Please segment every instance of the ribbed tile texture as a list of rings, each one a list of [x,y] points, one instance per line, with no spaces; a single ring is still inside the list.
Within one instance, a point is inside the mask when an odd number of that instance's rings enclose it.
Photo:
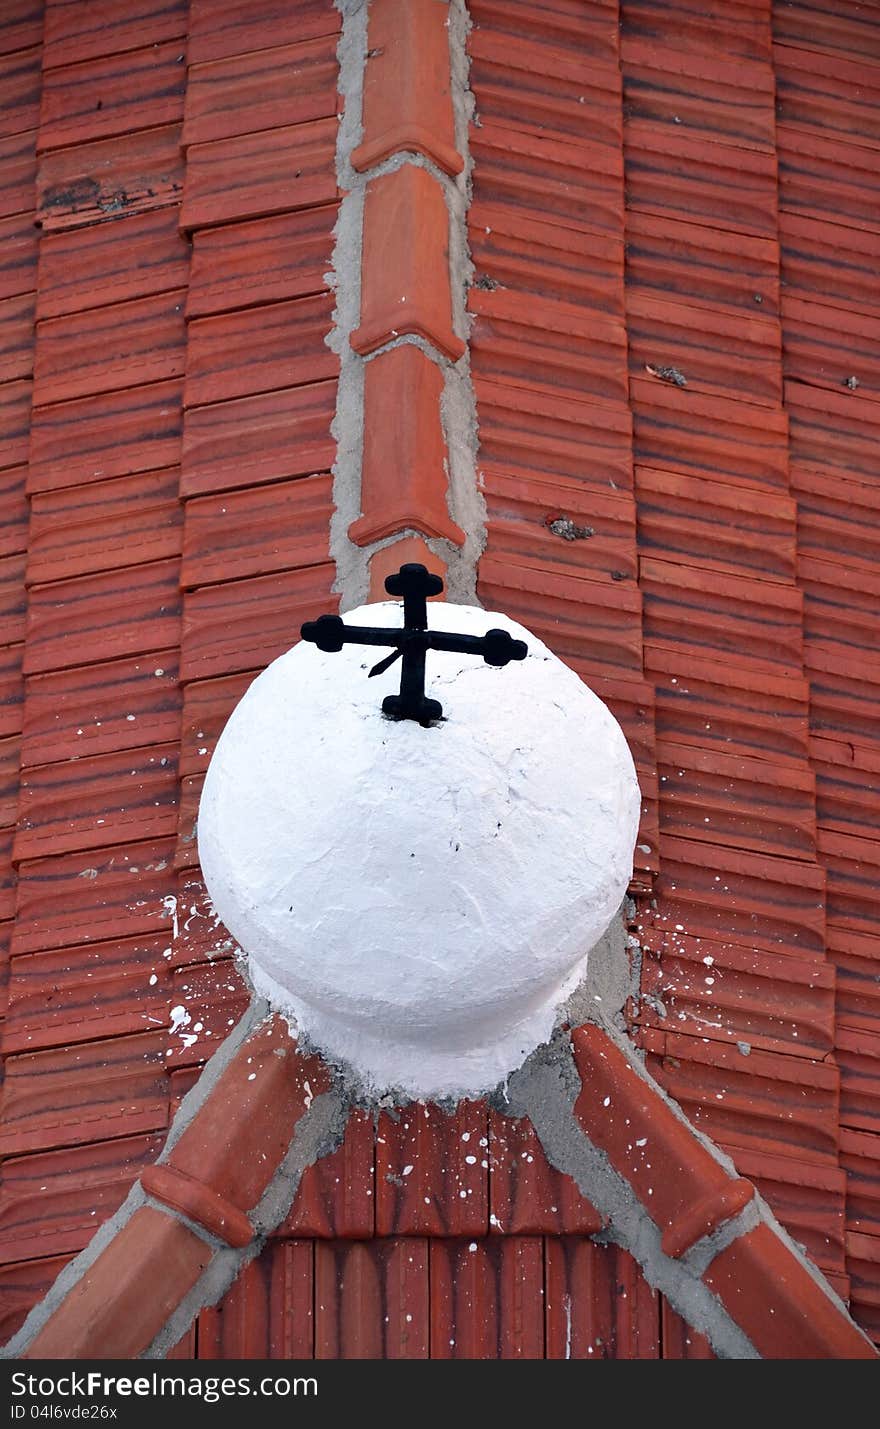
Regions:
[[[622,102],[616,6],[592,6],[586,18],[570,6],[476,4],[472,8],[471,77],[480,124],[470,132],[475,171],[468,230],[476,271],[468,302],[473,320],[471,350],[480,431],[479,476],[486,500],[488,540],[478,571],[478,594],[486,607],[506,610],[535,630],[589,682],[610,671],[632,681],[632,704],[642,702],[642,603],[637,589],[636,516],[633,492],[633,434],[628,402],[628,360],[624,308],[624,182],[621,146]],[[645,799],[632,889],[647,888],[656,865],[657,823],[649,697],[639,770]],[[610,702],[625,724],[623,699]]]
[[[634,752],[645,801],[633,878],[643,985],[629,1012],[652,1071],[758,1189],[867,1329],[880,1339],[880,1001],[877,996],[878,810],[875,481],[878,422],[877,28],[863,6],[675,0],[471,0],[471,335],[488,540],[479,571],[480,599],[530,624],[613,707]],[[258,670],[294,641],[300,621],[334,607],[329,539],[337,360],[324,341],[331,322],[339,12],[330,1],[126,0],[112,8],[34,0],[0,17],[0,933],[5,1084],[0,1142],[0,1335],[5,1339],[160,1151],[173,1110],[247,1001],[200,877],[195,822],[202,779],[220,730]],[[657,1297],[626,1254],[595,1242],[599,1213],[546,1159],[530,1126],[468,1102],[454,1116],[434,1107],[352,1118],[340,1148],[307,1171],[285,1222],[219,1306],[205,1311],[173,1356],[708,1358],[710,1346]],[[448,94],[422,82],[389,87],[373,55],[364,116],[379,115],[365,165],[407,146],[456,171]],[[389,526],[446,521],[441,447],[420,441]],[[451,341],[442,247],[431,221],[408,295],[430,341]],[[759,1236],[714,1267],[712,1286],[731,1301],[775,1256]],[[447,60],[439,0],[405,8],[433,76]],[[367,436],[381,438],[392,364],[427,360],[410,345],[370,360],[380,390]],[[440,193],[418,168],[409,247]],[[367,503],[387,517],[393,492],[374,471]],[[383,280],[381,233],[366,272]],[[393,310],[385,300],[378,324],[393,341]],[[383,306],[372,286],[361,319]],[[760,1347],[774,1353],[769,1312]]]

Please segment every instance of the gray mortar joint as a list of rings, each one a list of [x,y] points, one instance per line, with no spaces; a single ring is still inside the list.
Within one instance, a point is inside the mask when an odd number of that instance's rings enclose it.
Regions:
[[[468,85],[466,38],[470,25],[464,0],[449,0],[450,71],[456,145],[465,162],[462,174],[454,180],[423,155],[406,151],[358,173],[349,158],[363,138],[362,101],[367,49],[368,4],[352,0],[334,0],[344,20],[338,48],[339,90],[344,100],[336,153],[337,182],[344,194],[336,226],[332,274],[327,276],[337,295],[333,328],[325,341],[341,361],[336,412],[331,429],[337,445],[333,491],[335,511],[331,520],[330,552],[337,569],[335,585],[342,613],[368,601],[370,557],[407,534],[418,535],[447,566],[445,600],[476,606],[476,565],[486,543],[486,508],[477,483],[477,416],[468,352],[454,364],[420,337],[393,340],[365,358],[354,352],[349,341],[360,320],[364,192],[369,181],[409,163],[427,169],[441,186],[448,212],[450,269],[454,331],[466,342],[470,323],[465,300],[474,273],[467,242],[466,215],[471,195],[471,162],[468,146],[468,128],[474,105]],[[440,416],[446,447],[447,505],[450,516],[466,534],[464,548],[409,528],[360,548],[348,538],[348,529],[361,513],[361,477],[363,458],[364,394],[363,374],[366,362],[403,342],[413,342],[440,368],[444,380]]]
[[[86,1275],[97,1259],[138,1210],[147,1206],[181,1222],[212,1249],[212,1259],[197,1282],[170,1317],[143,1357],[163,1357],[185,1333],[198,1311],[214,1303],[228,1290],[244,1266],[261,1252],[267,1236],[287,1215],[304,1170],[340,1145],[351,1104],[337,1083],[331,1090],[316,1096],[296,1126],[288,1152],[249,1218],[254,1228],[254,1239],[244,1248],[231,1248],[197,1223],[146,1194],[138,1180],[120,1207],[98,1230],[85,1248],[63,1269],[43,1299],[35,1305],[18,1331],[0,1350],[0,1359],[20,1357],[66,1298]],[[165,1164],[172,1150],[213,1091],[221,1075],[245,1042],[270,1016],[267,1002],[255,998],[238,1024],[209,1060],[195,1085],[182,1100],[156,1164]]]

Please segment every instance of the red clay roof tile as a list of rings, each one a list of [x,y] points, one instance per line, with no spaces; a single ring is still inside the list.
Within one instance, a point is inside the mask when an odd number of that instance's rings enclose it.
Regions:
[[[666,836],[657,893],[663,909],[663,927],[681,923],[690,934],[759,950],[822,954],[825,923],[824,874],[812,864]]]
[[[754,313],[728,312],[704,309],[694,311],[688,303],[674,302],[654,295],[630,294],[627,301],[630,369],[634,376],[650,376],[657,380],[669,380],[669,369],[678,374],[678,384],[711,396],[739,398],[767,406],[778,406],[781,398],[780,341],[777,322]]]
[[[837,1067],[821,1061],[796,1058],[754,1049],[745,1057],[737,1046],[673,1033],[659,1034],[648,1031],[643,1037],[649,1053],[646,1065],[702,1132],[728,1146],[781,1154],[835,1166],[837,1152],[839,1075]]]
[[[107,1217],[116,1211],[142,1167],[151,1163],[161,1150],[164,1137],[157,1135],[140,1135],[28,1156],[7,1158],[4,1162],[3,1189],[0,1199],[0,1262],[7,1263],[82,1250]]]
[[[640,1202],[672,1247],[665,1253],[678,1255],[737,1213],[744,1203],[736,1182],[696,1137],[691,1126],[660,1098],[655,1087],[632,1067],[620,1050],[600,1028],[588,1025],[573,1030],[572,1045],[583,1088],[574,1106],[574,1115],[591,1141],[607,1155],[613,1167],[633,1189]]]
[[[264,132],[191,145],[186,153],[186,171],[179,223],[185,230],[334,202],[338,196],[333,165],[338,125],[335,117],[270,130],[268,139]]]
[[[850,1232],[847,1236],[847,1265],[850,1276],[852,1309],[859,1322],[876,1342],[880,1339],[880,1294],[878,1290],[878,1265],[880,1261],[880,1237]]]
[[[0,917],[4,922],[15,917],[17,892],[16,887],[16,878],[11,859],[13,832],[11,829],[0,831]]]
[[[766,492],[757,504],[752,490],[718,481],[707,483],[704,477],[638,466],[635,471],[639,518],[639,546],[643,552],[698,567],[783,581],[794,581],[796,571],[797,509],[789,495]]]
[[[785,122],[777,125],[780,207],[794,214],[876,230],[878,193],[880,185],[875,154],[872,149],[851,143],[846,137],[805,133]]]
[[[198,1319],[198,1343],[202,1358],[223,1358],[240,1356],[291,1359],[310,1358],[315,1354],[314,1333],[315,1311],[313,1245],[307,1240],[271,1242],[259,1258],[248,1263],[220,1305],[204,1309]]]
[[[0,248],[3,256],[0,260],[0,299],[34,291],[36,287],[36,272],[38,245],[38,237],[31,214],[22,214],[0,220]]]
[[[78,1145],[165,1129],[168,1118],[168,1091],[163,1052],[166,1036],[156,1031],[75,1046],[11,1056],[6,1062],[6,1080],[3,1093],[3,1127],[0,1131],[0,1145],[4,1156]]]
[[[201,1227],[233,1248],[240,1248],[249,1245],[254,1236],[253,1228],[244,1213],[230,1201],[193,1176],[166,1165],[150,1165],[141,1174],[141,1183],[148,1196]]]
[[[638,1020],[645,1026],[739,1045],[746,1056],[754,1049],[783,1052],[792,1056],[822,1058],[831,1052],[834,1042],[834,969],[830,965],[786,954],[773,954],[681,932],[667,921],[639,929],[639,940],[643,956],[641,989],[648,998],[659,1000],[665,1014],[655,1002],[642,1001]]]
[[[619,235],[623,203],[621,155],[610,152],[605,145],[583,140],[572,142],[506,128],[490,122],[471,132],[470,147],[480,178],[480,204],[505,213],[508,223],[515,224],[520,213],[557,225],[589,231],[596,227]]]
[[[18,465],[28,460],[28,431],[32,382],[25,380],[0,384],[0,467]]]
[[[449,1114],[430,1104],[414,1103],[393,1114],[381,1113],[376,1129],[376,1231],[379,1236],[407,1235],[448,1236],[482,1235],[488,1228],[488,1112],[484,1102],[463,1101]]]
[[[137,840],[158,839],[174,831],[177,821],[177,743],[78,758],[74,771],[66,764],[43,765],[22,776],[14,859],[38,858],[74,850],[108,847]]]
[[[38,45],[42,39],[43,23],[43,3],[39,0],[10,0],[0,20],[0,54],[7,55],[31,45]]]
[[[17,956],[12,960],[9,1007],[2,1037],[4,1053],[32,1051],[59,1046],[59,1038],[69,1045],[154,1029],[167,1021],[170,939],[166,934],[155,934]]]
[[[324,341],[332,326],[333,298],[324,293],[291,301],[251,307],[242,312],[193,320],[189,323],[186,356],[185,406],[189,407],[337,377],[340,360]]]
[[[0,557],[17,554],[27,549],[28,539],[28,504],[25,494],[27,470],[24,465],[0,470]]]
[[[180,769],[182,776],[206,772],[216,741],[233,710],[252,682],[257,672],[252,671],[212,680],[189,681],[183,691],[183,711],[181,731]]]
[[[552,299],[503,290],[487,291],[474,287],[469,294],[469,311],[476,316],[471,331],[471,348],[474,373],[480,377],[518,388],[531,388],[574,399],[580,393],[589,400],[625,404],[628,388],[626,366],[626,332],[620,319]]]
[[[778,670],[772,673],[725,661],[723,667],[712,657],[646,640],[645,647],[645,672],[656,686],[657,733],[680,742],[780,761],[800,761],[808,754],[807,707],[808,686],[802,676]]]
[[[26,601],[23,583],[23,555],[17,554],[0,559],[0,642],[7,646],[22,639],[24,627]]]
[[[38,148],[40,152],[83,144],[174,123],[182,119],[187,78],[183,43],[178,38],[108,57],[101,53],[72,65],[67,59],[60,67],[44,69],[40,103]]]
[[[35,410],[32,420],[28,494],[175,465],[180,458],[181,426],[181,384],[174,380],[61,403]]]
[[[158,743],[178,738],[181,699],[177,676],[179,651],[167,648],[138,657],[89,665],[28,678],[22,754],[23,766],[137,747],[146,737]]]
[[[196,844],[196,834],[198,811],[204,780],[204,774],[184,776],[180,783],[179,799],[177,811],[177,840],[174,859],[174,865],[177,870],[189,869],[198,866],[198,856]]]
[[[40,242],[39,281],[37,288],[37,316],[42,320],[186,287],[189,262],[188,246],[178,229],[176,208],[170,207],[127,216],[123,224],[110,219],[81,229],[43,235]]]
[[[296,643],[301,623],[329,610],[339,599],[331,590],[336,568],[326,563],[286,572],[206,587],[185,595],[181,661],[182,680],[221,676],[268,663]]]
[[[171,931],[175,917],[176,882],[171,866],[172,844],[166,841],[129,845],[120,849],[73,854],[24,862],[18,869],[17,912],[12,955],[138,935]]]
[[[851,1232],[880,1236],[880,1147],[875,1133],[858,1131],[841,1126],[840,1137],[840,1166],[846,1174],[846,1229]]]
[[[335,456],[335,445],[329,431],[335,411],[336,383],[328,381],[189,410],[185,414],[180,495],[187,497],[331,469]]]
[[[660,1317],[660,1297],[643,1276],[637,1263],[625,1250],[615,1246],[604,1247],[564,1240],[557,1243],[549,1242],[548,1311],[556,1310],[553,1324],[548,1320],[548,1357],[571,1357],[578,1343],[585,1358],[614,1356],[625,1359],[656,1359],[661,1356]],[[597,1286],[597,1293],[586,1302],[576,1293],[583,1273]]]
[[[492,1235],[520,1235],[587,1236],[602,1230],[606,1222],[580,1190],[573,1179],[550,1165],[535,1131],[528,1119],[511,1120],[490,1109],[487,1147],[474,1147],[472,1152],[480,1161],[487,1160],[489,1169],[489,1230]]]
[[[186,89],[186,104],[182,140],[184,146],[313,121],[337,114],[337,85],[336,36],[329,34],[318,38],[230,56],[220,61],[190,65]]]
[[[387,546],[382,547],[371,556],[369,562],[369,600],[374,603],[388,599],[385,584],[386,577],[398,571],[401,564],[415,562],[425,565],[428,570],[439,575],[446,583],[447,569],[445,562],[431,551],[423,540],[416,536],[405,536]],[[428,597],[428,599],[438,599],[441,597]]]
[[[635,676],[641,674],[640,647],[641,602],[634,583],[588,580],[560,572],[513,565],[495,559],[488,551],[479,563],[478,596],[487,608],[503,610],[529,627],[564,660],[580,660],[592,669],[614,674],[630,673]],[[614,604],[609,603],[608,590],[615,589]]]
[[[633,578],[636,574],[635,527],[635,504],[630,493],[586,489],[582,484],[564,476],[531,479],[501,463],[484,461],[481,465],[482,489],[486,500],[490,553],[519,565],[533,565],[597,579],[616,569]],[[575,531],[571,539],[553,529],[553,522],[572,521]]]
[[[499,33],[497,29],[477,26],[468,38],[471,85],[478,97],[478,112],[481,124],[488,120],[517,129],[601,142],[619,151],[622,140],[621,78],[617,60],[602,63],[592,54],[588,66],[567,37],[552,43],[547,35],[539,45],[532,39]]]
[[[211,1093],[172,1148],[165,1162],[170,1168],[196,1178],[246,1212],[255,1207],[288,1150],[292,1131],[314,1098],[329,1087],[329,1076],[317,1058],[301,1056],[284,1019],[274,1016],[249,1035],[222,1072]]]
[[[187,0],[116,0],[111,4],[104,2],[86,12],[64,0],[46,0],[43,40],[44,63],[47,68],[89,59],[96,54],[109,55],[158,44],[170,38],[185,37],[187,30]]]
[[[33,1306],[45,1296],[69,1259],[69,1254],[44,1259],[30,1260],[0,1268],[0,1332],[5,1338],[16,1332]]]
[[[770,1358],[843,1359],[874,1358],[876,1353],[866,1338],[840,1312],[834,1302],[768,1226],[762,1224],[738,1239],[716,1256],[703,1277],[753,1343],[759,1354]]]
[[[369,1239],[374,1234],[376,1201],[374,1189],[375,1163],[375,1134],[372,1112],[355,1109],[350,1115],[341,1145],[305,1169],[289,1212],[275,1233],[280,1237],[313,1237],[323,1239]]]
[[[741,1147],[722,1144],[723,1149],[731,1156],[740,1172],[751,1180],[796,1242],[823,1271],[836,1289],[835,1279],[845,1275],[844,1254],[845,1213],[847,1194],[846,1177],[840,1168],[765,1151],[753,1152]]]
[[[26,674],[42,673],[109,658],[141,654],[148,650],[177,644],[180,630],[180,601],[177,560],[168,560],[134,566],[125,571],[112,571],[31,587],[28,608],[28,629],[24,668]]]
[[[880,755],[876,750],[862,749],[850,743],[814,738],[811,742],[811,759],[816,775],[817,820],[821,827],[832,832],[857,835],[865,828],[876,827],[880,804]]]
[[[808,768],[751,759],[664,741],[656,757],[663,797],[660,820],[661,832],[766,853],[814,860],[815,856],[815,779]]]
[[[448,253],[448,219],[443,192],[435,177],[417,165],[404,164],[401,168],[371,180],[366,189],[362,256],[360,325],[351,335],[351,346],[358,352],[366,355],[395,338],[412,334],[423,338],[453,360],[461,357],[466,345],[454,331]]]
[[[775,9],[773,16],[774,39],[819,54],[827,52],[852,55],[868,62],[880,63],[880,39],[873,24],[871,12],[866,10],[861,0],[839,0],[832,6],[823,9],[816,5],[815,0],[787,0],[785,7]]]
[[[361,546],[409,527],[463,545],[464,534],[448,513],[446,451],[441,419],[443,375],[438,365],[412,344],[404,344],[379,355],[366,365],[364,376],[364,440],[360,502],[362,514],[349,528],[350,539]],[[400,424],[400,413],[407,412],[407,422]]]
[[[714,658],[774,674],[781,670],[799,672],[802,667],[802,594],[792,586],[690,567],[642,556],[640,562],[640,587],[644,601],[644,626],[646,640],[697,655],[713,654]]]
[[[863,54],[856,58],[839,56],[777,44],[774,48],[773,67],[777,90],[777,114],[786,124],[824,136],[838,135],[848,143],[880,147],[880,68],[866,63]]]
[[[191,65],[336,33],[341,27],[341,15],[324,0],[298,0],[296,12],[291,11],[283,0],[254,0],[244,12],[237,0],[189,0],[188,60]]]
[[[776,237],[776,155],[683,133],[651,120],[632,119],[626,127],[626,179],[629,204],[636,210],[673,219],[686,219],[731,232],[772,239]]]
[[[181,583],[185,588],[225,580],[320,564],[329,560],[329,527],[332,510],[332,479],[320,473],[285,482],[191,500],[187,505]]]
[[[322,291],[331,265],[334,226],[339,211],[335,203],[241,224],[219,226],[194,232],[187,304],[187,317],[199,317],[253,305],[306,296]]]
[[[34,402],[37,406],[160,382],[183,375],[185,363],[184,290],[172,290],[162,294],[41,321],[37,330],[34,358]]]
[[[473,202],[468,212],[468,237],[476,272],[473,286],[482,291],[493,291],[499,286],[619,315],[623,310],[622,277],[623,265],[623,244],[620,236],[600,230],[562,228],[542,221],[541,213],[512,215],[509,211],[484,205],[481,200],[482,183],[478,183]]]
[[[869,574],[875,569],[880,558],[880,534],[871,518],[875,500],[873,488],[867,484],[839,473],[827,475],[820,465],[818,469],[793,462],[790,475],[792,490],[797,499],[798,543],[806,556],[836,560]]]
[[[185,1066],[203,1065],[246,1012],[249,1004],[250,994],[233,959],[220,957],[212,960],[210,964],[178,967],[173,962],[169,1000],[172,1007],[184,1006],[191,1021],[181,1023],[175,1032],[169,1036],[169,1046],[166,1050],[167,1066],[172,1071]]]
[[[631,440],[632,418],[625,409],[504,386],[477,377],[475,386],[480,422],[480,459],[531,479],[546,480],[558,474],[603,492],[633,489]]]
[[[37,493],[32,497],[28,549],[27,584],[35,584],[137,565],[179,555],[183,518],[178,499],[179,469],[169,468],[76,487]]]
[[[732,484],[786,492],[788,456],[786,441],[788,426],[786,413],[725,397],[713,397],[647,376],[631,378],[634,426],[634,454],[638,463],[654,468],[704,476],[708,472]]]
[[[431,1323],[431,1356],[436,1359],[506,1359],[543,1357],[544,1350],[543,1241],[538,1237],[499,1236],[476,1240],[434,1239],[429,1242]]]
[[[34,294],[28,293],[3,299],[0,303],[0,324],[3,334],[3,341],[0,350],[0,382],[10,382],[20,378],[27,378],[31,376],[33,361],[33,328]]]
[[[426,1358],[429,1335],[429,1243],[423,1240],[366,1242],[317,1242],[315,1246],[314,1279],[315,1326],[314,1331],[314,1355],[316,1359],[356,1358]]]
[[[97,221],[108,214],[134,213],[161,207],[176,199],[182,187],[183,166],[179,143],[179,125],[169,125],[59,150],[42,156],[37,177],[37,221],[45,232],[74,228]]]
[[[542,0],[538,6],[531,0],[470,0],[469,11],[475,28],[508,35],[525,37],[537,46],[561,47],[578,56],[582,62],[615,62],[618,55],[619,40],[618,35],[619,25],[615,7],[604,0],[586,7],[578,0]]]
[[[186,1292],[191,1289],[212,1258],[212,1248],[174,1217],[149,1207],[141,1207],[122,1228],[31,1342],[24,1357],[75,1359],[99,1354],[108,1358],[134,1357],[148,1346]],[[156,1264],[162,1264],[163,1275],[157,1279]]]
[[[647,120],[660,125],[676,125],[676,132],[703,142],[721,140],[742,147],[772,152],[775,147],[773,72],[764,60],[749,60],[725,55],[721,61],[717,47],[710,52],[686,48],[680,44],[680,33],[670,25],[661,39],[656,33],[649,38],[623,31],[621,49],[624,72],[623,98],[627,120]]]
[[[698,0],[628,0],[623,33],[651,40],[664,34],[670,38],[675,36],[683,52],[721,51],[726,57],[770,61],[770,17],[765,6],[752,0]]]
[[[875,277],[880,260],[880,233],[782,210],[779,217],[782,272],[789,296],[813,298],[839,308],[845,307],[860,313],[875,312],[880,304]]]
[[[36,175],[36,156],[35,152],[36,130],[0,139],[0,218],[26,213],[31,218],[33,207],[33,194]]]
[[[660,297],[678,299],[695,308],[715,308],[736,313],[759,313],[765,317],[777,315],[779,300],[779,260],[775,239],[756,237],[628,209],[626,223],[627,245],[627,292],[633,297],[638,293],[652,293]]]
[[[460,172],[464,163],[456,148],[451,93],[451,69],[448,8],[436,0],[376,0],[369,12],[363,96],[363,140],[350,156],[354,169],[364,171],[401,150],[419,151],[452,176]]]
[[[18,774],[20,750],[20,736],[16,734],[0,741],[0,827],[13,825],[16,817]]]
[[[876,401],[880,393],[880,361],[877,356],[877,344],[880,337],[880,313],[860,313],[785,295],[782,312],[784,331],[783,361],[786,377],[813,385],[849,391],[847,384],[854,378],[859,393],[858,402],[867,398]]]

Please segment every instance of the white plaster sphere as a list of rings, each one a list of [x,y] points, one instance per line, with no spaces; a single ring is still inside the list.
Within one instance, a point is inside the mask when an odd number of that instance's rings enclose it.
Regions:
[[[603,702],[531,632],[501,613],[436,601],[428,602],[428,628],[480,635],[498,626],[529,645],[526,658],[497,669],[475,656],[428,651],[425,689],[443,704],[443,721],[427,728],[381,714],[382,696],[399,690],[400,662],[373,679],[367,670],[389,650],[349,644],[333,654],[301,641],[260,673],[233,712],[217,744],[206,778],[198,818],[198,845],[205,881],[216,911],[247,955],[252,985],[330,1057],[349,1064],[372,1092],[395,1090],[414,1097],[478,1095],[498,1084],[550,1035],[559,1009],[584,976],[588,954],[618,909],[630,877],[641,801],[633,761],[621,729]],[[402,605],[390,600],[346,612],[345,625],[401,626]]]

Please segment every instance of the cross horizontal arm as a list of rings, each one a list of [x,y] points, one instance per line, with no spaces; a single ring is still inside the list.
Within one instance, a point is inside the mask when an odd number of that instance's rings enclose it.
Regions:
[[[408,632],[402,628],[379,628],[347,626],[338,615],[322,615],[317,620],[304,623],[301,628],[301,638],[317,645],[319,649],[329,653],[339,652],[344,644],[357,644],[400,647],[406,643]]]
[[[513,639],[505,630],[493,629],[480,636],[427,631],[426,638],[430,649],[448,652],[472,654],[482,656],[486,663],[502,666],[513,660],[520,660],[526,657],[527,647],[524,641]]]

